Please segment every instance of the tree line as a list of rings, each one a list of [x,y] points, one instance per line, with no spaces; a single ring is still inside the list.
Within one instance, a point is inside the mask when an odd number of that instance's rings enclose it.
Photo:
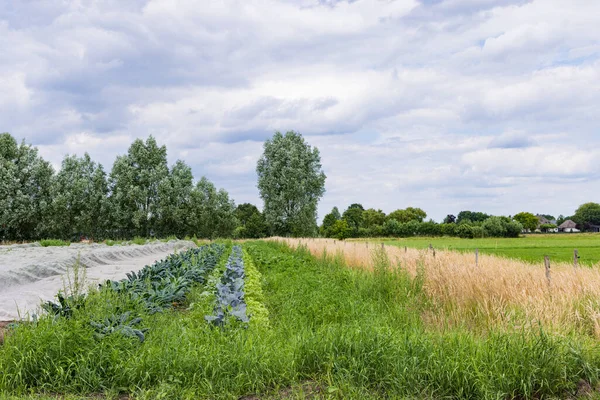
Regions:
[[[315,236],[318,229],[316,221],[317,203],[324,193],[325,176],[321,168],[319,150],[309,146],[300,134],[291,131],[284,134],[277,132],[264,143],[264,152],[257,164],[258,186],[263,203],[263,213],[254,205],[247,203],[236,206],[226,190],[217,188],[205,176],[195,182],[190,166],[180,160],[168,167],[166,146],[159,146],[152,135],[145,140],[136,139],[125,154],[117,157],[109,173],[86,153],[82,157],[66,155],[58,172],[38,154],[38,149],[6,133],[0,134],[0,241],[8,241],[56,238],[74,241],[82,238],[103,239],[126,239],[138,236],[144,237],[253,238],[275,235]]]
[[[322,236],[344,239],[350,237],[458,236],[464,238],[491,237],[516,237],[525,230],[555,228],[553,223],[540,224],[539,217],[525,211],[512,217],[490,215],[473,211],[461,211],[457,216],[448,215],[441,224],[427,219],[427,213],[419,208],[411,207],[396,210],[388,214],[372,208],[366,209],[359,203],[351,204],[342,214],[337,207],[324,217],[322,225],[317,226],[317,205],[324,193],[326,177],[322,169],[318,148],[309,145],[298,132],[289,131],[284,134],[278,131],[264,143],[263,152],[257,163],[258,188],[263,204],[262,212],[253,204],[246,203],[236,206],[225,189],[218,189],[205,176],[196,182],[189,166],[180,159],[168,167],[166,146],[159,146],[152,135],[145,140],[136,139],[124,155],[117,156],[109,173],[86,153],[82,157],[66,155],[58,172],[40,156],[37,149],[23,141],[19,143],[8,133],[0,134],[0,240],[33,240],[43,238],[78,240],[86,236],[95,240],[141,237],[258,238],[272,235],[306,237]],[[600,225],[600,203],[585,203],[570,217],[558,217],[557,225],[568,219],[575,221],[580,230],[590,230]],[[549,221],[556,221],[552,216],[543,216]]]
[[[63,160],[60,170],[56,172],[51,165],[40,156],[36,148],[23,142],[19,143],[8,133],[0,134],[0,240],[31,240],[48,237],[75,240],[85,237],[97,239],[166,236],[231,237],[237,226],[236,206],[225,190],[216,188],[214,184],[204,177],[195,183],[190,166],[179,160],[169,167],[167,163],[167,148],[159,145],[151,135],[146,141],[138,139],[131,144],[126,155],[117,156],[110,172],[106,172],[102,165],[92,160],[87,153],[80,157],[68,154]]]
[[[452,236],[467,238],[502,237],[518,237],[523,231],[548,230],[555,228],[566,220],[570,219],[577,223],[579,229],[585,231],[596,225],[600,225],[600,204],[594,203],[588,203],[581,205],[571,217],[560,216],[558,220],[549,215],[542,215],[549,221],[556,221],[556,224],[548,223],[540,223],[540,218],[532,213],[522,212],[513,216],[494,216],[482,212],[468,211],[462,211],[456,216],[449,214],[440,224],[432,220],[426,221],[427,213],[421,209],[412,207],[396,210],[386,215],[382,210],[377,210],[372,208],[366,209],[360,203],[353,203],[342,214],[336,206],[324,218],[320,230],[320,235],[324,237],[341,239],[363,237],[373,237]]]

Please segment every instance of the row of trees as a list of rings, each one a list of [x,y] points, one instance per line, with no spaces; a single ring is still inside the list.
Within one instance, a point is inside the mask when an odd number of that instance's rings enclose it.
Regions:
[[[9,133],[0,134],[0,240],[28,240],[46,237],[74,239],[84,236],[95,238],[129,238],[135,236],[178,236],[256,238],[272,235],[292,236],[357,237],[436,235],[467,237],[513,237],[525,230],[533,230],[539,226],[539,218],[531,213],[520,213],[512,217],[498,217],[479,212],[461,211],[457,216],[448,215],[441,224],[426,219],[427,215],[422,209],[411,207],[396,210],[387,215],[380,210],[368,209],[357,203],[351,205],[341,214],[336,206],[324,219],[321,228],[316,223],[317,204],[324,193],[325,174],[322,170],[318,148],[309,146],[298,132],[290,131],[283,134],[278,132],[264,143],[264,151],[257,164],[258,188],[263,204],[263,213],[254,205],[246,203],[236,206],[225,190],[219,190],[205,177],[195,182],[190,166],[179,160],[169,168],[166,146],[159,146],[151,135],[146,141],[136,139],[125,154],[117,157],[109,174],[86,153],[83,157],[67,155],[58,173],[39,155],[36,148],[24,143],[19,144]],[[583,230],[600,225],[600,203],[585,203],[570,217]],[[558,224],[568,218],[560,216]],[[550,221],[554,221],[553,216],[544,216]]]
[[[517,237],[525,230],[532,231],[539,229],[543,231],[556,228],[556,224],[540,223],[540,217],[525,211],[512,217],[494,216],[480,212],[462,211],[456,216],[448,215],[442,223],[437,223],[432,220],[425,221],[427,215],[422,209],[410,207],[394,211],[386,215],[383,211],[371,208],[366,210],[361,204],[353,203],[342,214],[336,206],[326,215],[320,228],[320,236],[343,239],[351,237],[375,237],[390,236],[399,237],[422,236],[457,236],[463,238],[496,237]],[[556,221],[558,225],[570,218],[583,230],[594,225],[600,225],[600,204],[594,203],[586,203],[579,207],[572,217],[559,216],[558,221],[551,215],[541,215],[549,221]]]
[[[457,217],[449,214],[441,225],[431,220],[425,221],[427,216],[426,212],[419,208],[410,207],[396,210],[387,215],[383,211],[374,209],[365,209],[360,203],[351,204],[341,215],[337,207],[324,217],[323,223],[320,229],[320,234],[325,237],[332,237],[343,239],[350,237],[372,237],[391,236],[398,237],[421,236],[457,236],[465,238],[484,237],[516,237],[521,233],[523,228],[520,223],[507,217],[496,217],[481,213],[466,211],[461,212]]]
[[[236,206],[225,190],[216,188],[205,176],[196,182],[188,165],[180,159],[169,168],[167,161],[167,148],[159,145],[151,135],[146,141],[136,139],[125,154],[117,157],[109,174],[86,153],[83,157],[66,155],[58,172],[38,154],[38,150],[25,142],[19,143],[8,133],[0,134],[0,240],[30,240],[48,237],[76,240],[82,237],[102,238],[160,237],[175,236],[256,238],[272,235],[315,236],[318,232],[316,217],[317,204],[324,192],[325,176],[321,168],[319,151],[307,144],[299,133],[291,131],[284,134],[278,132],[264,143],[264,152],[257,164],[258,188],[264,203],[262,214],[255,205],[246,203]]]
[[[24,143],[19,144],[10,134],[0,134],[0,240],[28,240],[46,237],[53,237],[73,240],[83,236],[98,238],[129,238],[135,236],[176,236],[196,235],[200,237],[231,237],[238,224],[236,217],[236,208],[225,189],[218,190],[206,177],[194,182],[191,168],[182,161],[178,161],[169,168],[167,161],[167,150],[165,146],[159,146],[153,137],[149,137],[145,142],[139,139],[134,141],[126,154],[116,158],[111,171],[107,174],[102,165],[93,161],[87,153],[82,157],[70,155],[65,157],[59,170],[56,174],[51,165],[40,157],[36,148]]]

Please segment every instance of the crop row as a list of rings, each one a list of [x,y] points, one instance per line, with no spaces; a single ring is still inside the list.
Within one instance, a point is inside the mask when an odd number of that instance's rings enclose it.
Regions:
[[[133,299],[143,302],[150,314],[154,313],[181,303],[194,284],[205,284],[207,275],[213,270],[222,256],[226,246],[220,244],[210,244],[184,252],[170,255],[164,260],[159,261],[150,266],[146,266],[138,272],[127,273],[127,278],[119,281],[107,281],[105,285],[117,292],[130,294]]]
[[[170,255],[165,259],[144,267],[141,271],[128,273],[126,278],[119,281],[109,280],[99,287],[101,291],[106,290],[125,296],[132,300],[133,304],[138,304],[150,315],[174,307],[183,302],[193,286],[205,284],[208,275],[216,266],[224,253],[226,246],[219,244],[210,244],[186,251]],[[140,327],[143,318],[135,312],[136,307],[132,305],[132,309],[122,310],[100,321],[91,321],[90,324],[95,332],[95,336],[100,339],[110,334],[119,333],[128,337],[136,337],[143,341],[146,329]],[[64,296],[59,292],[58,303],[48,302],[43,305],[44,309],[56,318],[61,317],[71,318],[75,310],[85,307],[87,299],[86,295]]]
[[[245,275],[242,248],[237,245],[232,248],[231,254],[227,262],[221,280],[216,285],[216,301],[213,315],[208,315],[204,317],[208,322],[218,326],[223,326],[228,316],[231,316],[244,323],[250,322],[247,313],[246,304],[244,300],[244,281]]]

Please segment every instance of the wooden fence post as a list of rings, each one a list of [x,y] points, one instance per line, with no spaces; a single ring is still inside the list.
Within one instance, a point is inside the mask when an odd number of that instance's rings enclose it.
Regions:
[[[475,253],[476,268],[478,265],[478,255],[479,253],[478,248],[476,248]]]
[[[577,268],[578,266],[578,260],[579,258],[578,251],[576,248],[574,251],[574,267]]]
[[[407,246],[403,246],[405,247],[405,254],[407,251]]]
[[[545,255],[544,257],[546,276],[548,285],[549,287],[551,283],[550,268],[550,260],[549,256]]]

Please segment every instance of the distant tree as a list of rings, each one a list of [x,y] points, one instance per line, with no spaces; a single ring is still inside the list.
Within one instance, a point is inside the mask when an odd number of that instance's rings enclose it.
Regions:
[[[266,223],[262,214],[255,205],[248,203],[244,203],[237,206],[235,213],[240,228],[237,236],[244,238],[261,238],[267,236],[267,230]]]
[[[162,236],[174,235],[182,237],[193,233],[191,227],[190,219],[192,195],[194,188],[192,170],[185,162],[178,160],[172,167],[167,176],[160,181],[158,188],[159,200],[157,210],[157,232]]]
[[[480,212],[465,211],[461,211],[458,215],[456,221],[459,224],[466,220],[470,221],[471,222],[482,222],[486,220],[486,219],[490,217],[490,215]]]
[[[158,146],[154,137],[150,136],[145,142],[140,139],[136,139],[129,148],[128,154],[117,157],[112,169],[109,180],[110,192],[111,213],[114,219],[116,229],[126,236],[139,235],[147,237],[156,232],[158,227],[157,222],[159,211],[159,187],[164,179],[168,179],[169,171],[167,164],[167,150],[165,146]]]
[[[409,207],[403,210],[401,208],[390,213],[387,217],[389,219],[394,219],[401,223],[406,223],[412,221],[422,222],[427,216],[426,212],[419,208]]]
[[[351,231],[346,220],[342,219],[336,221],[331,230],[331,236],[341,240],[347,239],[346,238],[350,237]]]
[[[66,156],[63,160],[61,168],[53,180],[52,189],[51,215],[46,221],[51,224],[48,230],[53,236],[70,240],[77,240],[80,236],[97,237],[103,235],[103,230],[106,226],[107,215],[106,214],[108,186],[106,175],[102,166],[91,160],[89,154],[85,153],[83,157],[71,156]]]
[[[15,139],[8,133],[2,133],[0,137],[0,238],[9,239],[27,240],[34,239],[46,234],[47,225],[47,218],[50,211],[52,178],[54,173],[52,166],[38,155],[38,149],[23,142],[19,145]]]
[[[520,212],[513,217],[514,220],[517,221],[522,224],[523,228],[528,230],[533,231],[538,227],[539,221],[537,217],[533,214],[528,212]]]
[[[229,199],[228,193],[224,189],[217,190],[214,184],[205,177],[202,177],[192,192],[192,227],[195,234],[199,237],[212,239],[229,237],[233,236],[234,231],[238,223],[235,214],[236,207],[233,201]]]
[[[451,224],[456,223],[456,216],[450,214],[445,217],[444,222],[446,224]]]
[[[264,202],[264,215],[267,222],[276,235],[311,236],[316,233],[316,216],[317,204],[325,191],[324,185],[326,177],[321,168],[319,151],[306,143],[301,135],[293,131],[289,131],[284,135],[279,132],[275,133],[273,137],[264,143],[264,151],[257,164],[258,184],[260,195]]]
[[[576,211],[572,218],[577,224],[581,225],[584,229],[588,229],[590,224],[596,225],[600,225],[600,204],[591,202],[581,205]]]
[[[358,230],[362,227],[363,219],[363,215],[364,209],[362,205],[356,203],[351,205],[346,209],[342,215],[342,219],[346,220],[351,231],[351,237],[358,237]]]
[[[337,207],[333,207],[332,211],[324,217],[323,223],[320,229],[321,236],[326,237],[333,237],[332,229],[336,222],[341,219],[340,213]]]
[[[481,225],[486,236],[493,237],[518,237],[522,231],[523,227],[520,222],[511,219],[506,217],[492,216],[485,220]]]
[[[362,215],[363,219],[363,226],[368,229],[371,229],[376,226],[381,226],[384,224],[386,217],[385,213],[380,210],[376,210],[371,208],[364,211]]]
[[[539,215],[545,218],[550,221],[553,221],[557,219],[553,216],[548,214],[541,214]]]
[[[487,219],[482,223],[482,227],[486,235],[492,237],[505,237],[506,230],[501,218],[495,216]]]

